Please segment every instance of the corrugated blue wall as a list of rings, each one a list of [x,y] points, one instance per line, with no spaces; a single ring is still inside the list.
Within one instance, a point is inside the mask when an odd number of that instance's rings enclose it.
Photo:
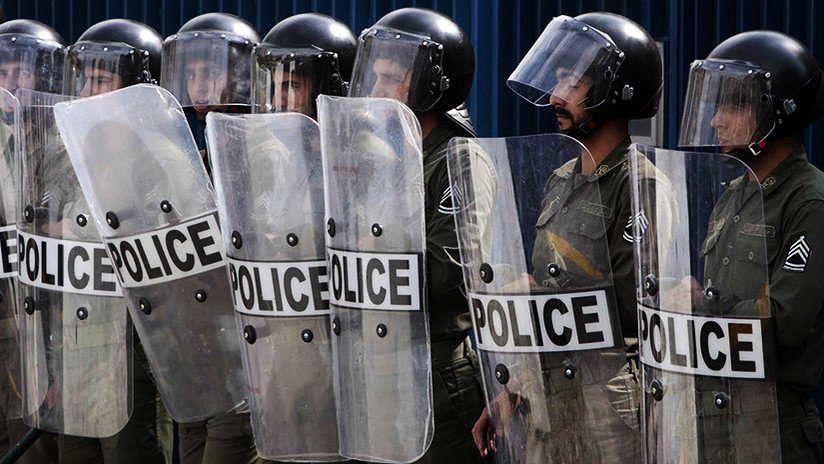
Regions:
[[[183,22],[201,13],[215,11],[234,13],[252,22],[263,36],[279,20],[299,12],[316,11],[330,14],[344,20],[357,32],[369,26],[384,14],[394,9],[409,6],[433,8],[451,16],[471,35],[477,53],[477,71],[469,105],[480,135],[487,136],[527,134],[551,130],[553,126],[551,110],[535,108],[519,99],[506,87],[505,80],[551,18],[559,14],[574,15],[590,11],[611,11],[630,17],[649,30],[665,46],[665,118],[665,146],[674,147],[689,63],[696,58],[703,58],[720,41],[740,31],[759,28],[775,29],[792,34],[813,50],[820,63],[824,63],[824,25],[816,28],[816,17],[824,17],[824,4],[816,11],[816,0],[566,0],[417,0],[45,0],[0,0],[7,18],[33,18],[52,25],[71,43],[90,25],[107,18],[126,17],[142,21],[157,29],[164,36],[174,33]],[[824,167],[824,124],[818,123],[805,137],[815,163]]]

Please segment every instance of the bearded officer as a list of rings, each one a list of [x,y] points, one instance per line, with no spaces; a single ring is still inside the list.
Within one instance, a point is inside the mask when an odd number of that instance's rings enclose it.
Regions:
[[[562,462],[608,462],[612,459],[640,459],[639,388],[634,374],[637,355],[637,315],[632,247],[639,219],[631,215],[627,156],[630,144],[629,120],[651,117],[656,113],[663,83],[661,59],[654,41],[644,29],[629,19],[612,13],[594,12],[573,18],[561,17],[553,20],[507,81],[511,89],[536,106],[553,105],[561,132],[580,141],[592,156],[568,163],[557,170],[547,183],[532,258],[534,273],[524,277],[524,284],[536,290],[554,283],[553,257],[565,253],[550,237],[576,225],[554,213],[580,207],[574,204],[586,198],[584,185],[571,179],[583,176],[596,178],[601,197],[595,209],[603,219],[620,324],[629,362],[609,380],[609,401],[617,415],[607,410],[575,427],[575,439],[564,440],[547,430],[527,430],[526,454],[529,462],[552,459]],[[476,445],[484,456],[496,448],[496,429],[509,424],[494,421],[487,407],[472,429]],[[500,411],[516,411],[523,397],[516,394],[500,396],[491,403],[506,423],[512,417]],[[587,256],[587,252],[571,243],[571,255]],[[561,413],[552,405],[547,405],[550,419]],[[548,364],[544,376],[551,377]],[[535,386],[520,385],[525,391]]]

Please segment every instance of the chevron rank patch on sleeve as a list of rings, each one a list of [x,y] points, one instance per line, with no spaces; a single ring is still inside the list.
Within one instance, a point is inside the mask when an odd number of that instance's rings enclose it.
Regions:
[[[783,268],[788,271],[797,272],[802,272],[806,269],[806,265],[810,256],[811,250],[803,235],[801,235],[791,246],[784,263]]]
[[[639,241],[649,226],[649,222],[643,210],[642,210],[636,215],[632,216],[631,214],[623,233],[623,239],[628,242]]]
[[[438,206],[438,212],[445,214],[456,214],[459,210],[459,200],[458,195],[455,195],[456,188],[453,191],[453,186],[451,185],[444,190]]]

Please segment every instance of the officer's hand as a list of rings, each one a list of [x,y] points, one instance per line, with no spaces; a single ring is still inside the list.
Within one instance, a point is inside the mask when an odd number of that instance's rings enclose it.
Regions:
[[[682,313],[691,313],[695,304],[700,301],[703,294],[703,289],[699,282],[692,276],[685,276],[678,285],[663,293],[661,299],[661,308],[667,310]]]
[[[489,409],[487,405],[483,410],[481,415],[472,428],[472,434],[474,442],[482,457],[486,457],[488,455],[490,450],[496,451],[495,441],[496,437],[495,426],[489,413]]]
[[[523,272],[519,278],[507,284],[502,287],[502,292],[507,293],[520,293],[540,290],[544,288],[536,280],[533,275]]]

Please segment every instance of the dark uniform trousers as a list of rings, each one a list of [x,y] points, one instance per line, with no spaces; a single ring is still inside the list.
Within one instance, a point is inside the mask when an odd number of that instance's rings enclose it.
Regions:
[[[485,404],[480,375],[479,361],[467,338],[457,340],[443,340],[433,342],[431,346],[433,370],[433,399],[435,431],[432,443],[427,451],[415,464],[467,464],[484,463],[472,439],[471,430],[475,422],[480,415]]]
[[[814,400],[809,393],[800,393],[791,388],[779,386],[778,391],[779,418],[782,452],[782,463],[787,464],[813,464],[824,463],[824,428],[819,418],[819,413]]]
[[[432,343],[433,375],[432,375],[435,431],[432,444],[424,456],[416,462],[420,464],[442,464],[480,463],[484,462],[474,444],[471,434],[471,429],[484,408],[484,396],[480,376],[480,370],[478,358],[470,345],[469,338],[461,340],[446,340]]]
[[[202,421],[179,424],[179,438],[180,464],[233,464],[256,463],[259,459],[255,448],[250,419],[250,413],[231,413],[221,414]]]

